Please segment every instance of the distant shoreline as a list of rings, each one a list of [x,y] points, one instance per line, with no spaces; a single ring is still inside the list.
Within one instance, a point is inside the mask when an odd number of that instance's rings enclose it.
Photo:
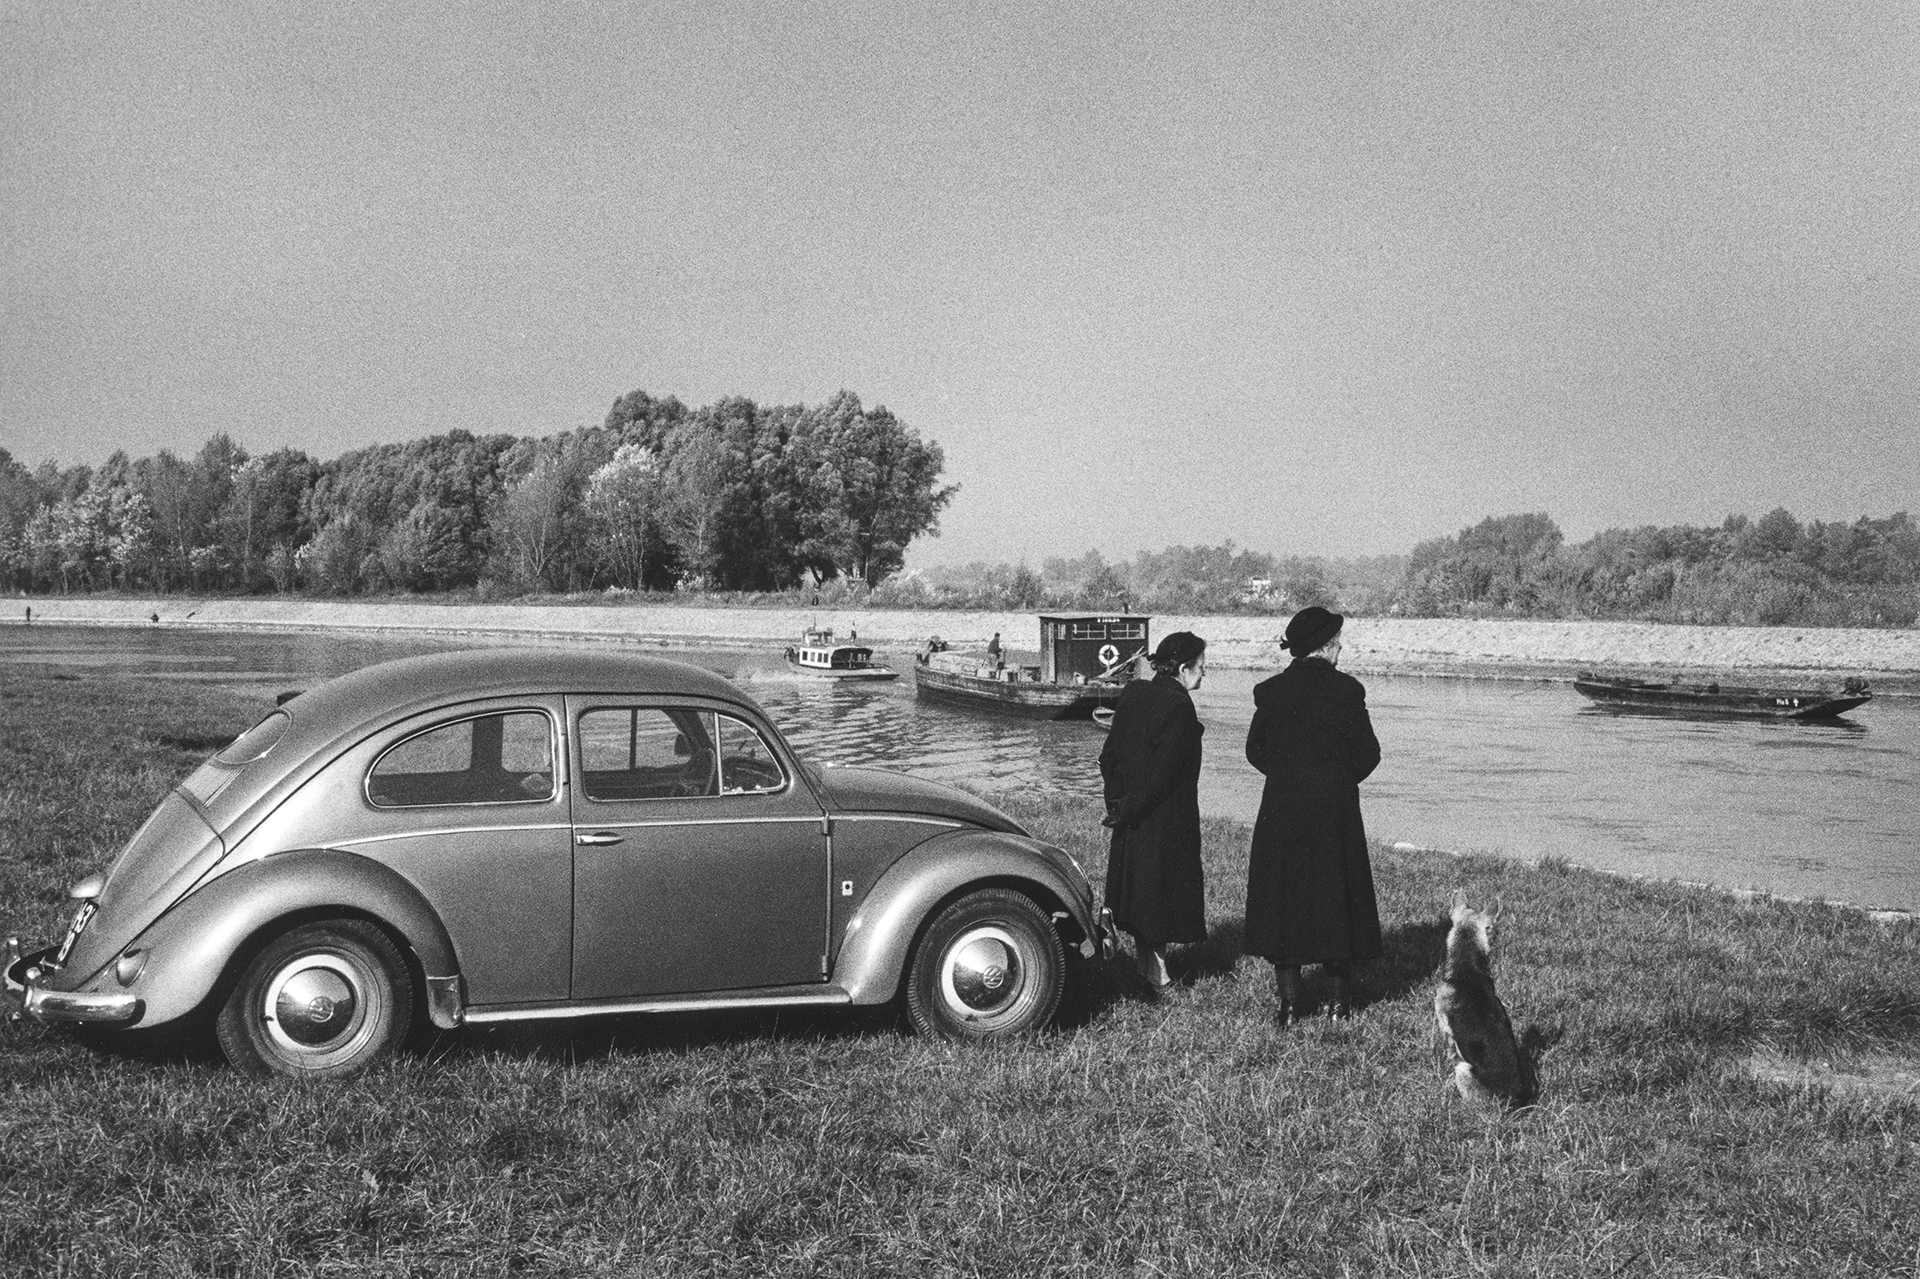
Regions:
[[[1036,613],[830,607],[761,608],[637,602],[624,604],[424,603],[397,601],[171,597],[55,597],[15,597],[0,614],[0,624],[23,625],[27,606],[38,624],[136,628],[159,627],[219,631],[334,631],[386,635],[465,636],[483,640],[615,642],[650,647],[758,646],[794,640],[805,625],[829,626],[882,650],[912,651],[935,633],[958,648],[983,646],[996,631],[1014,651],[1033,651],[1038,639]],[[1851,675],[1865,676],[1879,693],[1920,696],[1920,629],[1693,626],[1647,622],[1355,617],[1348,621],[1343,667],[1356,673],[1565,680],[1588,668],[1633,673],[1719,674],[1816,683]],[[1277,646],[1285,620],[1271,615],[1153,616],[1153,635],[1188,629],[1207,637],[1212,665],[1248,669],[1279,668],[1289,656]]]

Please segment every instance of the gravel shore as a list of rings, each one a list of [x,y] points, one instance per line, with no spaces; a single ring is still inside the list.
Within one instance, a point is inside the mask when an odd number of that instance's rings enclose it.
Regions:
[[[982,646],[996,631],[1015,650],[1031,650],[1038,641],[1035,614],[922,610],[753,608],[643,602],[612,604],[497,604],[245,599],[18,597],[0,622],[22,625],[29,606],[36,623],[95,626],[456,635],[491,640],[581,640],[663,647],[769,644],[794,639],[806,624],[830,626],[883,650],[911,650],[935,633],[957,647]],[[1567,679],[1582,669],[1820,681],[1861,674],[1881,692],[1920,694],[1920,629],[1891,629],[1693,626],[1597,621],[1354,618],[1347,623],[1344,667],[1359,673]],[[1153,617],[1153,635],[1188,629],[1207,637],[1212,664],[1259,669],[1285,664],[1277,642],[1285,619],[1265,616],[1161,616]]]

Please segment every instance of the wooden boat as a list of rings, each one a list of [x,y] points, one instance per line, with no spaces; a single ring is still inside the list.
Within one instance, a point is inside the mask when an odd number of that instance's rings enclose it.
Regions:
[[[1149,647],[1147,617],[1098,616],[1041,617],[1040,624],[1040,662],[1030,665],[1010,662],[981,653],[955,653],[932,641],[915,659],[916,694],[926,699],[1031,718],[1088,719],[1099,709],[1115,706],[1130,674],[1131,661]]]
[[[1834,718],[1869,701],[1872,696],[1863,678],[1848,678],[1840,691],[1650,681],[1582,672],[1574,682],[1574,688],[1604,708],[1645,712],[1806,720]]]
[[[787,647],[785,654],[789,667],[796,672],[824,678],[847,680],[885,681],[898,678],[898,672],[889,667],[872,662],[872,648],[854,643],[838,643],[831,629],[807,628],[799,645]]]
[[[1092,713],[1092,719],[1095,726],[1104,731],[1110,731],[1115,713],[1113,708],[1101,707],[1095,709]]]

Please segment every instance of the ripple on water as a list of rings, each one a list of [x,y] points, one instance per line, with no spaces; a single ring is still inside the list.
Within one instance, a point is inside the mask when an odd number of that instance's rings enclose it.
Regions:
[[[1362,793],[1368,830],[1426,846],[1534,857],[1550,851],[1586,865],[1920,910],[1920,804],[1920,700],[1879,698],[1854,719],[1828,724],[1690,720],[1598,712],[1564,685],[1498,680],[1449,680],[1371,676],[1365,682],[1385,759]],[[1068,795],[1098,806],[1100,734],[1088,725],[1005,719],[916,702],[910,672],[890,683],[850,685],[798,675],[785,667],[784,648],[679,650],[675,656],[726,674],[764,705],[803,754],[817,762],[888,766],[980,789]],[[351,637],[0,627],[0,662],[49,662],[271,689],[304,687],[379,659],[484,644]],[[1241,755],[1254,686],[1267,672],[1214,670],[1195,700],[1208,731],[1201,794],[1205,813],[1252,821],[1263,785]]]

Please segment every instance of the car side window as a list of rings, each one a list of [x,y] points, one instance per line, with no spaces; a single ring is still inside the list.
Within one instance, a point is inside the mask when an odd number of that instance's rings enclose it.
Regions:
[[[582,790],[588,799],[609,801],[713,796],[719,793],[712,712],[681,708],[620,707],[588,709],[579,716]]]
[[[555,796],[551,724],[546,713],[536,711],[516,711],[468,718],[437,726],[408,738],[385,751],[369,772],[366,791],[371,802],[380,807],[539,802]]]
[[[758,731],[748,723],[727,715],[718,715],[718,739],[720,746],[720,785],[723,793],[730,794],[777,791],[785,787],[786,777],[778,758]]]

